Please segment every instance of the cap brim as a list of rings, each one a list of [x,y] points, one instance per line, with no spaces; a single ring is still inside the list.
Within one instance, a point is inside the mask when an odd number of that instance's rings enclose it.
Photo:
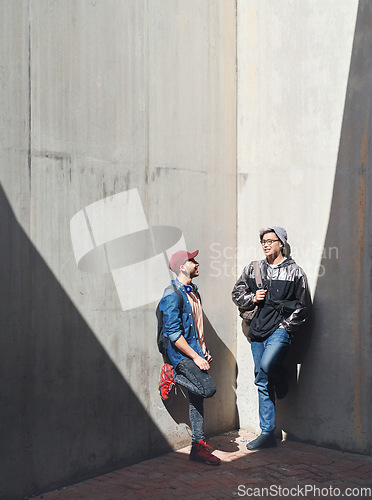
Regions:
[[[197,250],[191,253],[189,253],[189,257],[188,260],[190,260],[194,258],[198,255],[199,251],[200,250]]]

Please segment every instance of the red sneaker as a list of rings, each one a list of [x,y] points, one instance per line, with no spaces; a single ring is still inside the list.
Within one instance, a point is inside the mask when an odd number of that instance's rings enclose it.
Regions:
[[[199,444],[203,446],[212,453],[213,452],[213,448],[204,441],[200,441]]]
[[[174,369],[172,365],[168,364],[164,364],[161,369],[160,374],[159,387],[159,391],[160,395],[163,400],[167,400],[173,387],[175,386],[174,373]]]
[[[220,465],[220,459],[211,453],[212,448],[203,441],[201,440],[197,443],[192,444],[191,451],[189,457],[190,460],[199,461],[205,463],[209,465]]]

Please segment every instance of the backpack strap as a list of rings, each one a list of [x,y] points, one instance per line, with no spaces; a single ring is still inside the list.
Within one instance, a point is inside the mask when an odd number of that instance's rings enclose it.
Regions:
[[[259,289],[263,288],[261,273],[259,263],[259,261],[253,261],[252,263],[254,271],[255,278],[257,286]]]

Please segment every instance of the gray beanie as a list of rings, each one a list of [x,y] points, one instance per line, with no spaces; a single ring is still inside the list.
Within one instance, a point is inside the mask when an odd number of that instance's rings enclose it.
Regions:
[[[261,240],[262,240],[263,234],[269,231],[271,231],[275,232],[280,241],[282,242],[284,246],[287,244],[287,233],[285,229],[281,227],[277,226],[273,226],[269,227],[263,228],[259,231],[260,239]]]

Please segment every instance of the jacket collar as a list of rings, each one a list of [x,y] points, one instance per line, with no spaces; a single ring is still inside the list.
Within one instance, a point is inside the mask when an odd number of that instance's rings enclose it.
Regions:
[[[285,267],[290,264],[294,263],[294,261],[291,256],[287,256],[281,263],[276,266],[279,267]],[[269,264],[267,260],[267,258],[265,258],[264,261],[266,267],[270,265]]]
[[[176,278],[175,280],[172,280],[172,284],[174,284],[177,288],[186,293],[185,287],[186,286],[182,283]],[[192,282],[190,286],[191,286],[194,292],[196,292],[198,289],[197,285],[196,285],[193,283]]]

